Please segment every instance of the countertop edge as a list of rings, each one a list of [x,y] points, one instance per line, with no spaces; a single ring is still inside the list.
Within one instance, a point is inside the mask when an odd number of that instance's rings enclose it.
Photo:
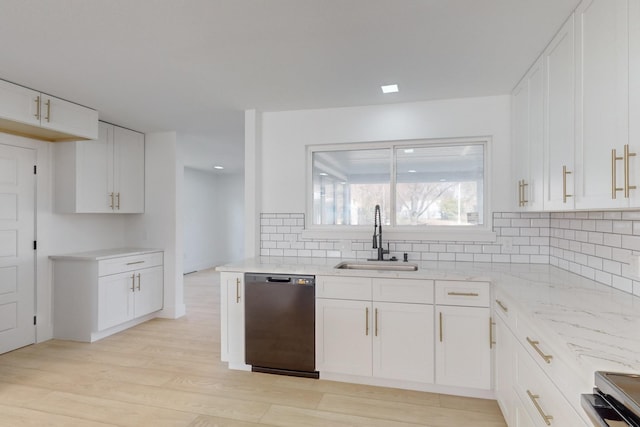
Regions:
[[[112,249],[108,249],[91,251],[65,254],[55,255],[49,256],[49,259],[56,261],[57,260],[99,261],[104,260],[129,256],[142,255],[159,252],[164,252],[164,249],[144,248],[114,248]]]

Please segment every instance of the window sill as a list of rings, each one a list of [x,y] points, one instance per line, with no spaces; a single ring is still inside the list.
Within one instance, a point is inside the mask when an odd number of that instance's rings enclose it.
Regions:
[[[387,227],[383,227],[383,235],[384,241],[444,241],[467,242],[494,242],[498,239],[496,233],[487,229],[472,229],[463,227],[449,230],[421,230],[409,229],[405,230],[396,228]],[[331,227],[324,229],[306,229],[302,231],[302,239],[351,240],[371,240],[373,233],[373,225],[365,230],[360,228],[348,227]]]

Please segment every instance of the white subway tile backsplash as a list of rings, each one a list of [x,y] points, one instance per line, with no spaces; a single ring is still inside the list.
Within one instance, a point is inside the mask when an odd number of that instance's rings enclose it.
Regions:
[[[621,247],[627,249],[633,250],[636,251],[640,251],[640,236],[624,235],[622,237],[622,242]]]
[[[633,223],[630,221],[613,221],[612,224],[612,232],[620,234],[633,234]]]
[[[640,211],[590,211],[586,212],[533,213],[499,212],[493,214],[492,227],[497,236],[496,243],[447,241],[435,242],[415,240],[390,242],[391,254],[401,259],[404,252],[410,260],[509,263],[550,264],[619,289],[640,295],[640,280],[635,282],[629,265],[631,253],[640,254]],[[265,256],[287,256],[333,258],[347,257],[361,259],[375,257],[370,240],[348,241],[320,239],[314,240],[301,238],[305,223],[304,214],[296,213],[263,213],[260,219],[260,255]]]
[[[622,214],[622,219],[625,220],[640,220],[640,211],[623,211]]]

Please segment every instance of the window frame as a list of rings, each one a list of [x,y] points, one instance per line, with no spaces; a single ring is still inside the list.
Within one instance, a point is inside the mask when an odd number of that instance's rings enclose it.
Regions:
[[[303,233],[303,238],[316,239],[370,239],[370,225],[331,225],[313,224],[314,203],[313,194],[313,156],[315,152],[381,149],[390,149],[390,204],[391,208],[390,217],[391,225],[384,227],[385,235],[385,240],[474,241],[479,242],[496,240],[496,234],[492,231],[491,200],[491,137],[480,136],[478,137],[440,138],[426,139],[394,140],[385,141],[306,145],[306,197],[305,229]],[[395,150],[404,148],[428,147],[466,144],[478,144],[483,146],[483,225],[396,225],[396,163]]]

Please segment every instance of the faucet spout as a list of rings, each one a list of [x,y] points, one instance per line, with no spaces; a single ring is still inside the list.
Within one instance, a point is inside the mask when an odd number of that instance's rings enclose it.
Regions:
[[[388,254],[390,250],[386,250],[383,248],[382,231],[382,226],[380,205],[375,205],[374,214],[374,229],[372,249],[377,249],[377,261],[384,261],[384,253]]]

